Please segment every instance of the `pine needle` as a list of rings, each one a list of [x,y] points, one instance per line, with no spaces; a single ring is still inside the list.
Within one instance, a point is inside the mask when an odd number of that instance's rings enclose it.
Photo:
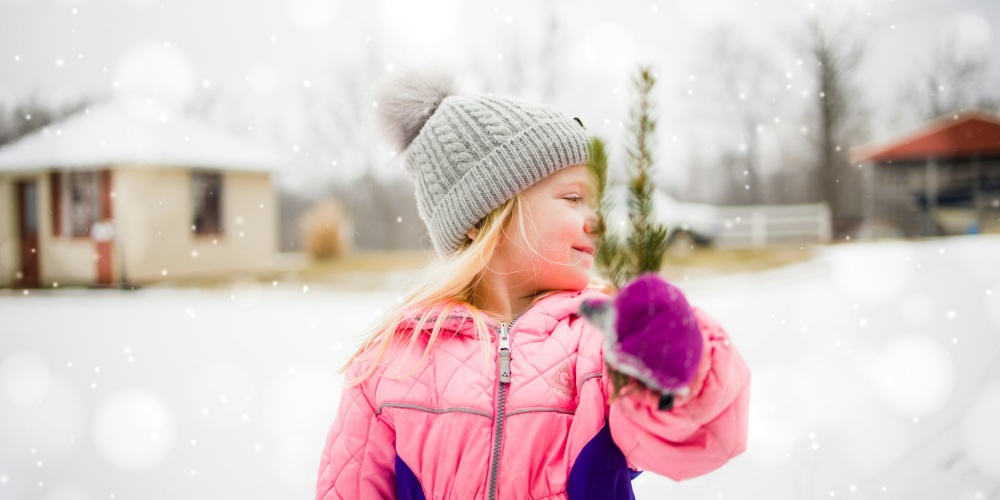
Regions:
[[[613,208],[614,200],[607,194],[608,174],[608,160],[604,142],[596,138],[591,142],[588,166],[597,180],[599,205],[598,215],[601,238],[596,263],[600,272],[618,288],[639,275],[648,272],[658,272],[662,266],[665,253],[668,233],[664,226],[655,222],[653,195],[656,189],[653,180],[653,138],[656,128],[652,98],[655,78],[649,68],[641,68],[634,82],[636,89],[636,101],[630,113],[629,140],[626,148],[629,179],[626,200],[630,230],[624,241],[607,231],[606,216]]]

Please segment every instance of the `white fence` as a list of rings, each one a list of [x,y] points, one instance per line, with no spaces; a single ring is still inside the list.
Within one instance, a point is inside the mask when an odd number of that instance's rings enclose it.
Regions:
[[[768,245],[819,243],[829,243],[832,238],[830,210],[825,203],[817,204],[783,205],[740,206],[718,207],[723,220],[723,226],[715,239],[715,244],[721,247],[758,247]]]

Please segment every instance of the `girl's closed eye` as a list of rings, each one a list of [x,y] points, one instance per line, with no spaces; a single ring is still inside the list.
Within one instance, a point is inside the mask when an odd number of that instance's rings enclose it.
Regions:
[[[574,204],[578,204],[582,203],[585,199],[581,196],[576,194],[572,194],[567,196],[563,198]]]

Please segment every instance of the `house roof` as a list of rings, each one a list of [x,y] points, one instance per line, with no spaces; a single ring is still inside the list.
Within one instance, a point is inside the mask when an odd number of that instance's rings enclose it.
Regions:
[[[56,168],[65,169],[80,169],[125,164],[140,166],[156,166],[269,172],[287,163],[287,159],[268,148],[178,112],[149,99],[121,97],[78,112],[0,148],[0,173]]]
[[[943,117],[925,124],[895,139],[882,143],[856,148],[852,155],[852,162],[874,162],[878,163],[920,160],[931,158],[963,159],[977,157],[1000,157],[1000,117],[990,113],[976,110]]]

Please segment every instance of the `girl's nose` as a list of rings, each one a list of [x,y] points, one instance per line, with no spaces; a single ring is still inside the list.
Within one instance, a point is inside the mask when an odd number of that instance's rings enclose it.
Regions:
[[[600,227],[599,221],[597,215],[595,211],[591,210],[588,216],[585,220],[584,227],[586,233],[591,234],[596,233],[600,231]]]

